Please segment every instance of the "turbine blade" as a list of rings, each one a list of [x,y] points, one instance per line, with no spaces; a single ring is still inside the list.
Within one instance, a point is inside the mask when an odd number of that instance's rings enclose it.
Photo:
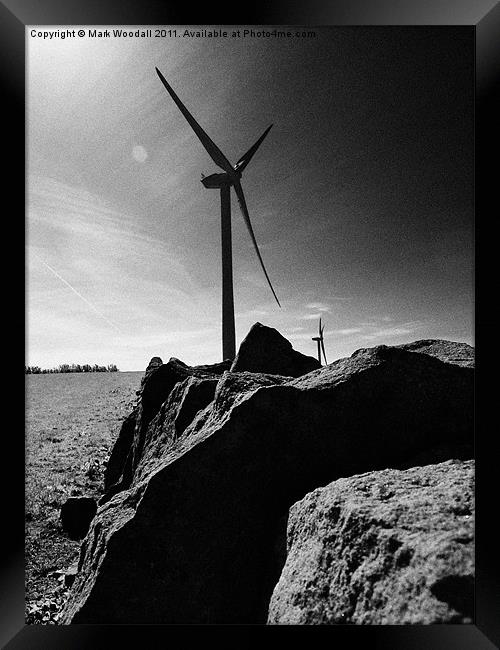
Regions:
[[[323,338],[321,338],[321,346],[325,363],[327,366],[327,362],[325,350],[323,339]]]
[[[245,169],[248,164],[264,139],[267,135],[273,125],[271,124],[264,132],[260,137],[255,143],[238,161],[234,166],[234,170],[241,172]]]
[[[320,338],[322,337],[321,320],[321,316],[319,319],[319,334]]]
[[[262,268],[270,288],[279,307],[281,308],[281,306],[270,280],[260,253],[250,220],[246,203],[241,184],[237,178],[233,183],[233,184],[238,200],[244,219]]]
[[[159,77],[167,91],[197,136],[215,164],[228,173],[234,174],[234,170],[232,165],[222,152],[206,133],[190,113],[181,101],[158,69],[159,68],[155,68]]]

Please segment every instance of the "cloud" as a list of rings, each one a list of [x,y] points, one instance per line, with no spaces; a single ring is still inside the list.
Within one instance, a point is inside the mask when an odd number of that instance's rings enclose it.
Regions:
[[[151,291],[160,284],[164,290],[180,293],[185,297],[196,292],[197,288],[175,250],[166,242],[143,233],[131,215],[124,214],[84,189],[72,187],[49,178],[34,177],[30,185],[28,243],[38,250],[40,258],[54,266],[73,286],[77,281],[104,292],[123,298],[137,285],[147,281]]]
[[[322,312],[329,312],[331,309],[330,305],[329,305],[325,303],[317,302],[314,302],[306,304],[306,308],[308,309],[315,310]]]
[[[378,329],[373,332],[365,334],[360,338],[371,340],[379,338],[388,338],[406,335],[414,333],[416,328],[394,327],[392,328]]]
[[[313,334],[311,333],[293,333],[287,336],[287,338],[291,341],[303,341],[307,340],[311,341],[312,339]]]
[[[318,319],[320,315],[316,313],[317,314],[312,314],[304,315],[300,317],[303,320],[316,320]]]
[[[187,331],[188,330],[171,330],[167,332],[152,333],[144,335],[134,335],[117,337],[117,341],[120,345],[139,349],[169,345],[174,346],[181,343],[199,340],[209,337],[213,337],[213,334],[219,331],[220,328],[212,327],[205,328]]]
[[[235,313],[235,318],[249,318],[267,316],[269,315],[269,310],[254,308],[256,309],[252,309]]]
[[[313,301],[305,304],[305,309],[316,312],[299,316],[300,319],[305,320],[313,320],[332,312],[333,306],[329,303],[325,301]],[[340,301],[349,300],[349,298],[337,296],[330,296],[330,300],[336,300]]]
[[[344,336],[352,335],[355,334],[363,332],[362,328],[357,327],[355,328],[351,328],[332,330],[325,333],[328,334],[338,334]]]
[[[184,252],[163,239],[145,235],[136,219],[83,188],[71,186],[48,177],[32,176],[30,182],[27,262],[29,287],[27,299],[28,315],[28,347],[30,355],[50,353],[61,362],[68,362],[66,354],[61,360],[55,341],[60,340],[59,349],[74,350],[80,345],[87,357],[93,346],[107,356],[108,350],[114,354],[112,361],[123,367],[143,366],[141,350],[161,342],[171,348],[175,348],[175,339],[189,344],[184,349],[188,352],[193,347],[190,342],[206,341],[206,334],[217,340],[213,323],[218,321],[220,308],[211,286],[204,288],[197,283],[184,264]],[[127,362],[127,358],[141,360]]]

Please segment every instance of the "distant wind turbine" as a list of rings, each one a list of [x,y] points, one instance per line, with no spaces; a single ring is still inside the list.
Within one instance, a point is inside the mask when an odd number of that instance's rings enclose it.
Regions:
[[[327,366],[327,361],[326,356],[323,337],[324,325],[322,327],[321,320],[320,316],[319,323],[319,335],[316,337],[312,337],[312,340],[317,342],[317,346],[318,360],[321,365],[321,354],[322,352],[325,364]]]
[[[203,176],[201,181],[206,189],[220,189],[221,203],[222,275],[222,339],[223,359],[233,359],[235,355],[235,335],[232,260],[231,219],[230,188],[234,188],[244,219],[264,274],[278,306],[281,306],[270,280],[259,250],[251,223],[243,191],[240,180],[242,173],[271,129],[272,123],[260,137],[238,161],[234,166],[229,161],[223,153],[205,132],[180,100],[157,67],[157,73],[167,91],[201,142],[213,161],[225,173],[215,173],[208,176]]]

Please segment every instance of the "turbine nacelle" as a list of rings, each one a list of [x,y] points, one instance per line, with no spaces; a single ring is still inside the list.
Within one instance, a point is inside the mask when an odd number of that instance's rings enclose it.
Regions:
[[[230,186],[234,185],[234,177],[232,177],[226,173],[215,173],[208,176],[202,175],[201,181],[205,188],[210,189],[220,189],[221,187]],[[235,177],[239,179],[241,176],[241,172],[235,171]]]

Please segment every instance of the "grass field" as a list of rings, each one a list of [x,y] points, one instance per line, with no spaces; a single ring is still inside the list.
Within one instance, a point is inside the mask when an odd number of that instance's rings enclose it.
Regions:
[[[105,466],[123,419],[132,409],[143,373],[139,372],[44,374],[26,376],[25,481],[25,543],[26,623],[56,623],[60,609],[67,594],[62,572],[78,559],[80,542],[70,540],[62,530],[60,522],[60,507],[69,496],[101,496]]]

